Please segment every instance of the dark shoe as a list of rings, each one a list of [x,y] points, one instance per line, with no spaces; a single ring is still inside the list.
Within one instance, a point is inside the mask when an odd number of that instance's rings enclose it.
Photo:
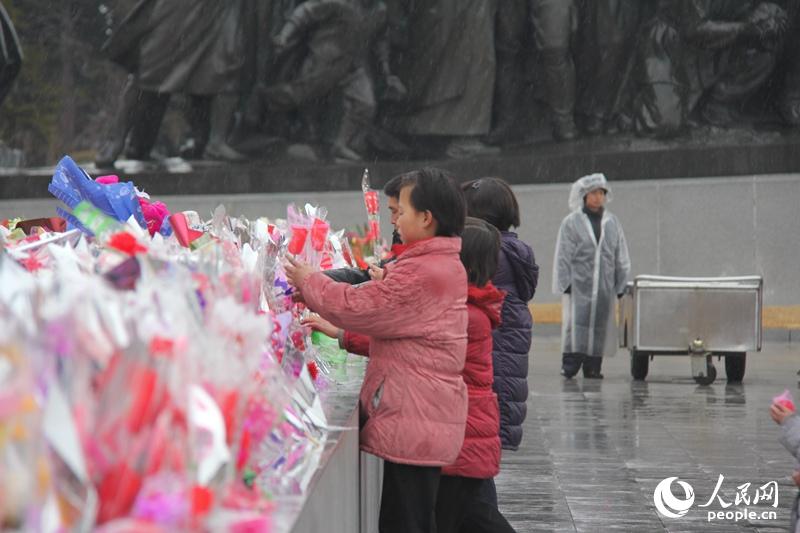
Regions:
[[[584,362],[584,357],[582,354],[572,353],[564,353],[562,356],[562,364],[561,375],[568,379],[573,378],[580,370]]]
[[[584,378],[589,379],[603,379],[603,375],[601,373],[602,361],[602,357],[585,357],[583,364],[583,372]]]

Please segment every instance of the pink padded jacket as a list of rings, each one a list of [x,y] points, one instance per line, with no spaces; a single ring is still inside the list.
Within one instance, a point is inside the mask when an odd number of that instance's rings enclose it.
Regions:
[[[308,307],[337,326],[370,337],[370,357],[360,395],[361,425],[360,441],[362,450],[393,462],[423,466],[441,466],[450,464],[458,457],[464,437],[467,412],[467,391],[461,375],[465,362],[467,335],[467,279],[459,255],[462,240],[456,237],[436,237],[413,244],[393,262],[387,265],[384,279],[355,286],[336,282],[321,273],[312,274],[304,281],[302,293]]]

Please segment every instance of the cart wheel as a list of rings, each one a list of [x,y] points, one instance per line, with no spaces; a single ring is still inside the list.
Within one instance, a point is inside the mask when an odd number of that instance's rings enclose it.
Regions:
[[[631,352],[631,374],[634,380],[641,381],[645,379],[649,370],[649,354],[638,352]]]
[[[696,382],[700,385],[711,385],[715,381],[717,374],[716,369],[713,364],[710,354],[707,358],[707,369],[706,376],[699,376],[694,378]]]
[[[745,373],[746,363],[746,353],[738,353],[734,354],[725,354],[725,369],[728,383],[738,383],[742,382]]]

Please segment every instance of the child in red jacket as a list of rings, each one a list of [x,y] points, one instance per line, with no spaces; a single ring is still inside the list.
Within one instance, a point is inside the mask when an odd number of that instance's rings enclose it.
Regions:
[[[493,390],[492,330],[499,325],[505,293],[495,288],[491,281],[496,269],[500,250],[500,235],[498,230],[485,221],[468,217],[462,237],[460,257],[468,275],[468,316],[467,335],[468,339],[466,361],[462,375],[468,389],[468,407],[467,424],[464,441],[460,454],[454,463],[443,468],[439,488],[436,511],[438,533],[457,533],[462,527],[464,518],[474,506],[481,505],[480,519],[469,525],[470,531],[507,532],[514,531],[495,506],[481,504],[479,495],[482,482],[498,475],[501,458],[501,443],[499,433],[500,416],[497,396]],[[482,527],[474,529],[478,522]]]
[[[383,277],[357,286],[337,282],[292,259],[286,267],[288,280],[300,293],[308,308],[340,328],[369,336],[370,360],[360,393],[360,449],[385,459],[379,527],[380,532],[424,533],[436,531],[435,507],[442,467],[456,460],[463,444],[467,414],[467,390],[460,373],[464,366],[467,341],[467,277],[459,257],[466,208],[462,194],[452,177],[444,171],[428,168],[405,174],[400,191],[396,229],[407,248],[395,261],[385,265]]]

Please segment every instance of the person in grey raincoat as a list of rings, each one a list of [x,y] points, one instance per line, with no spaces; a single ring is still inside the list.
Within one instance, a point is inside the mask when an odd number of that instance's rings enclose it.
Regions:
[[[562,375],[571,379],[583,365],[584,378],[601,378],[602,356],[613,355],[616,345],[614,320],[615,298],[622,295],[629,277],[630,265],[628,250],[622,227],[617,217],[604,208],[610,197],[610,188],[604,174],[592,174],[581,178],[573,184],[569,200],[570,213],[562,222],[556,244],[553,283],[554,293],[562,295]]]

